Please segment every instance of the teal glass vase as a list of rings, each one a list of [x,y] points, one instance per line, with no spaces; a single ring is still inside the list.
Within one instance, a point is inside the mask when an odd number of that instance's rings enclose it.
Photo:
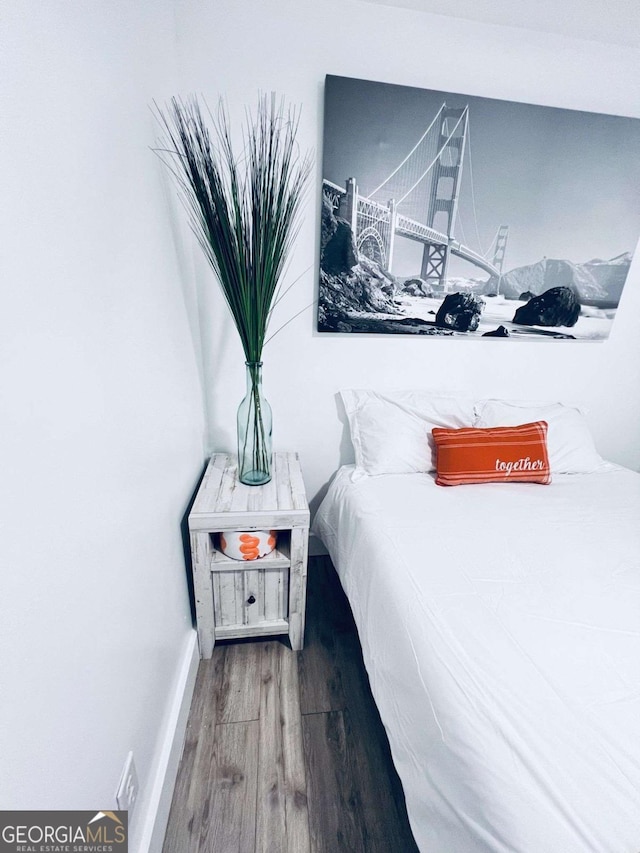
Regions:
[[[272,476],[272,413],[270,405],[263,395],[262,384],[262,362],[246,362],[246,378],[247,386],[246,395],[239,406],[237,416],[238,460],[238,476],[241,482],[248,485],[261,485],[270,481]]]

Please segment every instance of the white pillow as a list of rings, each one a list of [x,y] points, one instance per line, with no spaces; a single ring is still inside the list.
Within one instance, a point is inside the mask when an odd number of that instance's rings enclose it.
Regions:
[[[448,397],[421,390],[379,392],[371,390],[348,389],[340,392],[348,418],[356,465],[354,478],[365,475],[426,472],[435,470],[435,451],[431,430],[435,427],[455,428],[472,425],[475,417],[474,399]]]
[[[596,449],[585,417],[579,410],[559,403],[543,403],[539,404],[519,403],[515,401],[487,400],[478,404],[477,409],[478,416],[474,426],[479,427],[514,426],[544,419],[549,424],[547,439],[549,459],[552,473],[590,473],[596,470],[603,462]]]

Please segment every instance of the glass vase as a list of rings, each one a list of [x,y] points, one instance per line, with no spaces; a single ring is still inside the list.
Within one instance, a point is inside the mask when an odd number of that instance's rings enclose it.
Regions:
[[[262,363],[246,362],[246,378],[247,388],[246,395],[239,406],[237,416],[238,458],[238,475],[241,482],[248,485],[260,485],[270,481],[272,474],[272,410],[262,392]]]

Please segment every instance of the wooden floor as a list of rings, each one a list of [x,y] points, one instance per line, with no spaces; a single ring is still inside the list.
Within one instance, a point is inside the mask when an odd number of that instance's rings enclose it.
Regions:
[[[217,643],[211,660],[201,662],[164,845],[163,853],[345,853],[418,853],[406,816],[403,792],[391,760],[387,739],[371,696],[352,617],[333,567],[326,557],[310,560],[305,646],[302,652],[293,652],[285,639]]]

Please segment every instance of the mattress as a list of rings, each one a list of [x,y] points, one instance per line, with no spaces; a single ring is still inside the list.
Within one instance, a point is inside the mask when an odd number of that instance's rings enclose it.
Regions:
[[[385,475],[352,481],[351,465],[337,472],[312,527],[326,545],[352,607],[373,692],[404,789],[411,826],[420,851],[434,853],[640,853],[640,475],[606,462],[596,474],[555,475],[552,485],[492,484],[448,488],[436,486],[432,474]]]

